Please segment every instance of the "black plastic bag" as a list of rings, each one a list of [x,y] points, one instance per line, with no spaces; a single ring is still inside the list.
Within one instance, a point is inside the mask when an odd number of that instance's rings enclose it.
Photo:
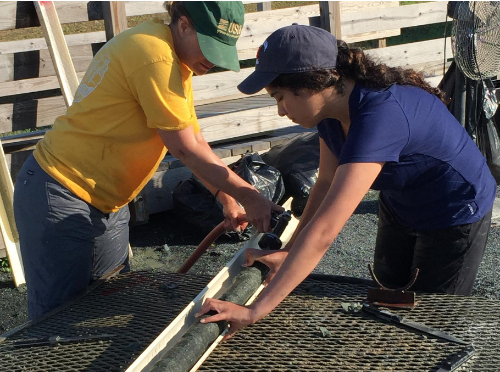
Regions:
[[[242,178],[258,189],[260,193],[270,200],[276,203],[282,198],[285,192],[285,189],[282,176],[279,170],[265,162],[258,153],[251,154],[247,152],[243,157],[233,164],[229,165],[230,170],[231,169]]]
[[[206,235],[224,219],[221,203],[217,202],[208,189],[196,178],[192,177],[179,183],[173,190],[173,203],[175,213],[184,221],[194,226]],[[284,187],[282,178],[280,172],[274,168],[264,163],[258,154],[246,154],[236,162],[229,166],[235,173],[258,189],[261,194],[276,203],[281,199],[284,193]],[[239,241],[246,240],[252,235],[253,230],[247,228],[244,232],[240,233],[230,232],[226,233],[227,237],[234,241]]]
[[[285,193],[284,198],[293,197],[291,208],[295,216],[300,216],[303,212],[310,194],[312,188],[317,180],[319,164],[319,134],[316,132],[299,134],[283,144],[274,147],[269,151],[262,155],[262,159],[268,164],[278,169],[282,175],[285,187]]]
[[[481,113],[477,127],[477,134],[476,143],[481,152],[485,157],[489,168],[496,181],[497,185],[500,184],[500,126],[499,128],[500,120],[500,110],[496,109],[495,115],[488,119],[484,111],[481,109],[480,113]],[[494,83],[489,79],[484,82],[490,88],[495,87]],[[483,88],[481,97],[485,94]],[[495,111],[492,110],[490,114]]]
[[[469,79],[460,71],[455,62],[452,62],[441,82],[438,87],[443,90],[448,101],[448,109],[466,130],[469,135],[473,139],[483,155],[486,158],[487,164],[498,185],[500,182],[500,110],[497,110],[494,116],[488,119],[485,113],[486,105],[484,98],[485,92],[482,82]],[[484,84],[489,88],[498,88],[498,82],[491,79],[484,79]]]
[[[173,204],[176,215],[185,222],[199,229],[203,235],[206,235],[224,219],[222,208],[211,193],[197,178],[193,177],[182,181],[173,189]]]

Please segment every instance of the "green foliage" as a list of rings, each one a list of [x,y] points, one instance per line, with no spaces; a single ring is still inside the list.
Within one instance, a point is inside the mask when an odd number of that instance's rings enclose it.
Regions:
[[[6,257],[4,258],[0,258],[0,271],[3,272],[9,272],[11,271],[8,259]]]

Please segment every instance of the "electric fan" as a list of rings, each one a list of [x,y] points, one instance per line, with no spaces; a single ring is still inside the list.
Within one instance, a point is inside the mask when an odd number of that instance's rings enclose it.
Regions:
[[[484,79],[495,78],[500,72],[500,1],[462,1],[455,3],[454,7],[451,38],[454,57],[457,65],[465,76],[473,80],[481,80],[484,88],[484,110],[487,118],[491,118],[495,113],[498,106],[498,100],[496,96],[498,90],[485,83]]]

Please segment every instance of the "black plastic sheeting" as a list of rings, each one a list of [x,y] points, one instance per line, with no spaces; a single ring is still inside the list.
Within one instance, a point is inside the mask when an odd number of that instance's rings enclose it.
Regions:
[[[478,147],[484,156],[490,169],[498,184],[500,184],[500,112],[498,109],[494,116],[488,119],[485,113],[485,101],[484,103],[485,92],[482,81],[469,80],[461,71],[453,61],[438,87],[445,92],[448,103],[448,108],[476,143]],[[488,88],[499,88],[499,82],[491,79],[483,79],[484,83]]]
[[[293,197],[291,208],[294,215],[298,217],[302,214],[307,202],[312,188],[317,180],[319,164],[319,135],[317,132],[300,134],[294,137],[289,141],[274,147],[266,153],[262,155],[262,159],[268,164],[279,170],[283,178],[285,190],[284,200]]]
[[[173,203],[176,214],[186,222],[196,227],[202,234],[206,235],[221,222],[224,220],[221,204],[217,202],[208,189],[197,178],[190,178],[190,179],[182,181],[173,189]],[[236,162],[229,166],[233,171],[256,188],[261,194],[276,203],[284,196],[284,187],[282,178],[280,172],[273,167],[265,163],[257,153],[252,154],[248,153]],[[240,234],[232,232],[225,234],[236,241],[247,240],[251,235],[252,231],[246,231]]]

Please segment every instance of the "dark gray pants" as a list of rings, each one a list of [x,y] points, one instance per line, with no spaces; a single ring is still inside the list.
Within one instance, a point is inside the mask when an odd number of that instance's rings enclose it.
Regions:
[[[383,285],[392,288],[402,287],[409,282],[412,270],[419,268],[418,278],[411,290],[434,293],[443,293],[459,295],[470,295],[481,262],[483,258],[491,223],[492,210],[481,219],[475,223],[428,231],[420,231],[408,228],[399,224],[385,204],[379,199],[379,220],[374,261],[374,270],[377,277]]]
[[[20,246],[28,292],[28,317],[34,319],[65,303],[72,298],[84,292],[89,284],[111,270],[122,264],[126,265],[124,271],[128,271],[129,211],[127,206],[115,213],[105,214],[76,196],[52,178],[42,169],[31,154],[24,164],[16,180],[14,198],[15,219],[20,238]]]

